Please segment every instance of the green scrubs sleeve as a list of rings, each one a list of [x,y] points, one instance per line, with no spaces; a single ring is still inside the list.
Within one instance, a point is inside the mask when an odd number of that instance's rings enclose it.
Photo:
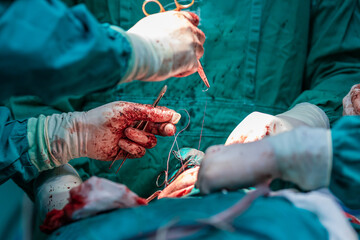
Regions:
[[[10,120],[11,118],[9,109],[4,107],[0,107],[0,135],[1,139],[0,144],[0,185],[6,181],[10,178],[15,178],[14,181],[25,183],[19,185],[24,185],[32,180],[37,177],[39,172],[37,168],[31,163],[29,158],[28,151],[29,146],[27,136],[27,120]]]
[[[0,101],[15,95],[37,95],[48,103],[61,96],[67,96],[84,95],[88,93],[105,89],[116,85],[127,70],[132,50],[129,42],[123,34],[111,29],[109,24],[101,24],[91,15],[83,4],[78,5],[72,8],[67,8],[62,2],[55,0],[34,0],[30,1],[22,0],[8,1],[0,3],[0,60],[0,79],[5,82],[1,84]]]
[[[339,120],[332,130],[333,158],[333,163],[330,186],[330,189],[347,207],[355,209],[360,209],[360,136],[360,116],[345,116]]]
[[[306,90],[294,101],[293,106],[301,102],[309,102],[317,105],[325,111],[328,116],[331,124],[341,117],[342,111],[342,99],[349,91],[352,85],[358,83],[360,76],[360,8],[359,1],[329,0],[314,1],[311,12],[310,34],[308,59],[306,64],[305,83],[303,87]]]

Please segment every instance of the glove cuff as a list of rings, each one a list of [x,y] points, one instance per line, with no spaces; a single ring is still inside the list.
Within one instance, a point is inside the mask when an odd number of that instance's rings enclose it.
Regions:
[[[37,118],[31,118],[28,120],[27,133],[27,137],[29,144],[29,148],[28,152],[30,159],[31,163],[40,171],[44,171],[53,168],[57,166],[52,160],[48,146],[46,143],[45,130],[45,125],[46,117],[43,115],[41,115]]]
[[[136,55],[137,56],[135,49],[136,44],[134,42],[130,37],[124,30],[119,27],[115,25],[110,25],[110,28],[114,30],[115,31],[119,32],[122,36],[126,38],[129,43],[131,47],[131,55],[128,63],[128,67],[126,72],[119,82],[119,84],[121,83],[130,82],[134,80],[136,75],[137,67]]]
[[[147,39],[134,33],[127,32],[127,37],[132,46],[133,52],[131,59],[130,66],[127,76],[123,78],[122,82],[123,81],[139,80],[144,81],[159,81],[165,79],[161,76],[168,76],[173,68],[173,54],[170,46],[167,42],[159,40],[157,42],[153,42],[153,40]]]
[[[47,117],[45,121],[44,128],[44,132],[46,144],[51,157],[51,160],[55,166],[59,166],[65,164],[72,159],[78,158],[86,155],[87,150],[86,147],[86,141],[88,132],[86,128],[87,126],[83,112],[70,112],[72,113],[54,114]]]
[[[154,65],[156,65],[156,58],[152,59],[150,58],[153,58],[149,55],[152,53],[151,48],[151,46],[141,37],[135,34],[129,33],[128,31],[127,36],[132,47],[132,54],[131,61],[129,65],[129,71],[128,69],[129,74],[127,75],[127,79],[123,79],[126,81],[136,80],[140,80],[146,76],[150,70],[150,68],[154,68],[153,64]]]
[[[288,111],[278,115],[275,116],[279,118],[286,123],[288,126],[289,124],[288,128],[293,128],[300,125],[306,125],[310,127],[323,128],[329,129],[330,127],[329,120],[327,116],[324,111],[315,105],[314,104],[306,103],[302,103],[298,104]]]
[[[292,131],[280,134],[271,138],[264,139],[264,141],[268,141],[273,148],[281,179],[295,183],[305,190],[311,190],[323,187],[327,187],[329,184],[332,165],[332,146],[330,130],[318,128],[300,127]]]
[[[40,171],[44,171],[67,163],[69,160],[80,157],[81,149],[83,149],[86,153],[86,146],[83,146],[86,141],[78,141],[82,138],[77,134],[87,131],[81,131],[78,126],[74,123],[81,113],[65,113],[61,114],[55,114],[48,116],[41,115],[37,118],[31,118],[28,120],[27,135],[29,146],[29,155],[31,163]],[[74,131],[70,131],[71,128]]]

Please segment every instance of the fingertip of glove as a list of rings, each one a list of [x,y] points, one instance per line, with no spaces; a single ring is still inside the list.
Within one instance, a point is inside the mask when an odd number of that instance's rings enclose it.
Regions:
[[[181,115],[179,113],[175,112],[172,117],[171,122],[171,123],[176,124],[178,123],[181,118]]]
[[[200,22],[198,15],[194,14],[196,13],[185,11],[181,12],[180,13],[184,14],[189,21],[195,26],[198,26],[199,24],[199,20]]]
[[[164,136],[171,136],[175,135],[176,131],[176,126],[174,124],[170,123],[166,123],[162,125],[159,130],[161,135]]]

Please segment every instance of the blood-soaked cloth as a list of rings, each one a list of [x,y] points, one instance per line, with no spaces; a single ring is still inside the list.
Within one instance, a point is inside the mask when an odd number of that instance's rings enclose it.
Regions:
[[[92,177],[80,185],[70,190],[70,195],[68,204],[61,210],[55,209],[47,213],[44,223],[40,227],[41,231],[48,233],[50,233],[60,227],[68,223],[114,209],[134,207],[141,205],[146,205],[147,203],[145,199],[141,198],[122,184],[115,183],[106,179],[96,177]]]

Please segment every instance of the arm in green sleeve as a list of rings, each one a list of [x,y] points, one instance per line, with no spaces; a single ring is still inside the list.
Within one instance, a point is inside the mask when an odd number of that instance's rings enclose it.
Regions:
[[[50,160],[50,155],[45,140],[45,116],[41,115],[37,118],[32,118],[25,120],[11,120],[11,117],[9,109],[5,107],[0,107],[0,134],[1,138],[0,147],[0,185],[11,178],[25,191],[26,191],[30,198],[33,198],[33,180],[38,177],[40,172],[46,170],[51,169],[59,165]]]
[[[313,5],[311,19],[311,27],[309,51],[306,67],[306,72],[304,86],[305,91],[294,101],[293,106],[301,102],[308,102],[316,105],[325,111],[331,124],[341,117],[342,109],[342,99],[354,84],[358,83],[360,76],[360,11],[358,1],[329,0],[325,0]]]
[[[51,101],[60,96],[81,95],[115,86],[126,73],[132,52],[131,45],[123,33],[111,29],[109,25],[102,25],[90,14],[84,5],[78,5],[72,8],[68,8],[58,0],[46,1],[41,0],[27,1],[19,0],[0,4],[0,58],[4,60],[0,62],[0,79],[4,80],[0,92],[0,101],[15,95],[36,95],[47,101]]]
[[[360,209],[360,132],[360,116],[344,116],[335,125],[332,131],[333,159],[333,164],[331,176],[330,187],[331,191],[340,199],[341,199],[346,206],[355,209]]]
[[[30,158],[28,153],[29,145],[27,135],[27,127],[28,121],[26,120],[21,121],[15,120],[14,121],[10,120],[10,111],[4,107],[0,107],[0,134],[1,138],[0,153],[0,185],[6,181],[10,178],[14,177],[24,183],[29,182],[38,176],[38,169],[31,163]]]

